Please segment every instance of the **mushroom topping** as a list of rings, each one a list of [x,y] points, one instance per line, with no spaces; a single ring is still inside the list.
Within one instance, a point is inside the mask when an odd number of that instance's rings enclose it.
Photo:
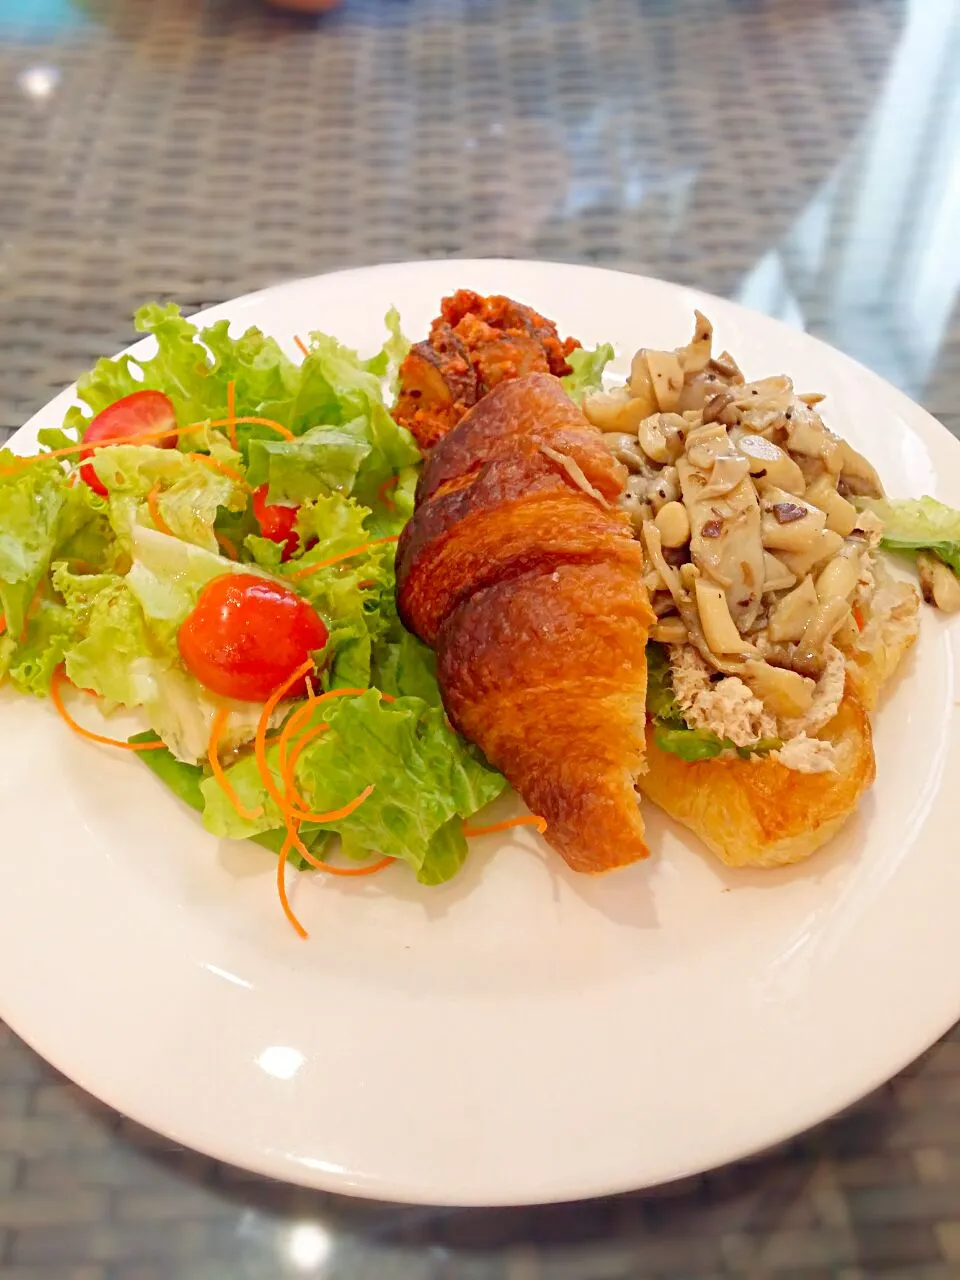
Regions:
[[[763,436],[753,434],[741,429],[735,434],[730,432],[738,449],[747,459],[750,472],[759,491],[763,492],[767,488],[776,487],[798,495],[805,494],[805,481],[802,471],[785,450]]]
[[[772,487],[765,492],[761,503],[762,515],[761,525],[763,546],[771,550],[798,551],[809,549],[817,533],[825,527],[826,518],[824,513],[800,497]]]
[[[916,558],[922,593],[925,600],[948,614],[960,611],[960,581],[952,570],[935,556],[928,552],[920,552]]]
[[[688,429],[688,423],[677,413],[659,413],[642,420],[638,428],[637,437],[640,446],[645,454],[653,461],[660,464],[673,463],[684,451],[684,442]]]
[[[808,576],[794,589],[781,598],[771,613],[768,628],[769,639],[775,644],[799,641],[820,604],[812,577]]]
[[[812,772],[834,767],[832,745],[811,736],[832,718],[843,695],[846,652],[863,643],[877,599],[872,556],[883,528],[870,512],[858,512],[850,496],[882,493],[879,479],[870,464],[827,428],[815,408],[817,396],[797,396],[790,378],[777,376],[747,383],[732,357],[711,355],[712,328],[698,312],[693,340],[675,352],[638,350],[627,387],[587,398],[586,416],[604,430],[607,446],[631,471],[621,502],[646,548],[648,583],[657,620],[651,637],[670,646],[675,691],[692,727],[707,727],[741,746],[751,747],[758,738],[778,737],[785,743],[776,756],[788,767]],[[934,557],[920,557],[925,594],[943,607],[960,610],[960,579]]]
[[[729,611],[737,625],[747,629],[754,621],[759,607],[763,576],[763,547],[760,534],[760,508],[756,491],[747,474],[746,461],[733,447],[724,428],[717,423],[695,429],[687,438],[687,453],[677,463],[682,495],[690,519],[692,560],[709,579],[724,588]],[[717,490],[710,482],[717,470],[723,479],[721,501],[716,501]]]

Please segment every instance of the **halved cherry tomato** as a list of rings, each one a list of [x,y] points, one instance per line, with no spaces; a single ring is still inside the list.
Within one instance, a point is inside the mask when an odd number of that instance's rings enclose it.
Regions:
[[[169,398],[159,391],[143,390],[128,395],[102,411],[93,418],[83,434],[83,442],[93,444],[103,440],[128,439],[135,442],[137,436],[177,427],[175,409]],[[92,463],[88,462],[80,468],[81,477],[96,493],[107,497],[107,490],[99,478]],[[166,448],[175,447],[176,435],[167,437],[153,438],[146,443]],[[81,453],[82,460],[93,456],[93,448]]]
[[[178,648],[186,668],[208,689],[219,696],[253,702],[264,702],[312,653],[326,646],[328,629],[311,605],[286,586],[254,574],[233,573],[214,578],[202,591],[196,605],[179,629]],[[291,696],[299,696],[306,686],[292,689]]]
[[[268,504],[267,497],[269,485],[265,484],[253,491],[252,502],[254,514],[258,522],[262,536],[283,546],[282,561],[288,561],[299,547],[299,538],[294,529],[300,507],[281,504]]]

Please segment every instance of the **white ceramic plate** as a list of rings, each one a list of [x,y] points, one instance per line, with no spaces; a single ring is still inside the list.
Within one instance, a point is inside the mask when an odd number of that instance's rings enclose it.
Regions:
[[[488,1204],[557,1200],[637,1188],[711,1167],[786,1138],[846,1106],[903,1067],[960,1018],[960,740],[956,698],[960,630],[925,610],[920,645],[877,718],[878,783],[847,830],[806,867],[770,873],[727,873],[666,820],[649,813],[652,860],[598,881],[574,876],[530,834],[477,841],[463,876],[446,888],[421,888],[399,867],[366,884],[299,877],[293,900],[312,937],[303,944],[284,922],[273,891],[274,858],[257,848],[215,842],[136,760],[78,741],[43,703],[1,693],[0,1013],[43,1055],[89,1091],[174,1140],[272,1176],[359,1195],[435,1203]],[[653,280],[581,267],[491,261],[418,263],[346,272],[269,289],[206,313],[260,326],[293,350],[292,335],[319,327],[366,351],[380,344],[384,311],[397,303],[407,333],[422,336],[443,295],[461,286],[508,294],[535,306],[586,343],[614,340],[621,372],[638,344],[671,347],[689,337],[694,307],[704,309],[749,376],[789,372],[801,389],[828,392],[827,421],[869,454],[896,495],[932,494],[960,506],[960,446],[930,416],[868,371],[813,339],[732,304]],[[16,448],[27,451],[39,426],[58,423],[72,396],[67,390],[18,433]]]

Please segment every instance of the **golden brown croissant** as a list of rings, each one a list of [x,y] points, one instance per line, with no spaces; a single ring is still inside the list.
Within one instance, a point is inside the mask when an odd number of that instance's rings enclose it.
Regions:
[[[642,580],[643,554],[626,517],[612,505],[627,476],[553,376],[540,374],[498,384],[430,453],[421,479],[416,512],[402,535],[397,556],[398,605],[404,624],[437,650],[440,687],[451,722],[485,752],[547,826],[546,837],[576,871],[603,871],[647,856],[635,782],[643,766],[647,635],[654,619]]]

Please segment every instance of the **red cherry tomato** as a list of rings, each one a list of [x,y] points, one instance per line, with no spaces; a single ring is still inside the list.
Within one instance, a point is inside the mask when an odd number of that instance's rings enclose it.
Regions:
[[[288,561],[299,547],[299,538],[294,529],[300,507],[281,504],[268,504],[267,497],[269,486],[265,484],[257,488],[252,494],[252,503],[254,514],[258,522],[262,536],[283,546],[282,561]]]
[[[253,574],[231,573],[213,579],[202,591],[196,605],[180,627],[178,638],[179,653],[187,669],[209,690],[223,697],[262,703],[315,651],[325,647],[329,631],[311,605],[286,586]],[[290,692],[295,697],[306,689],[304,682]]]
[[[129,439],[134,442],[141,435],[177,427],[174,406],[168,397],[159,391],[144,390],[128,395],[102,411],[93,418],[83,434],[83,442],[93,444],[100,441]],[[97,475],[92,462],[80,467],[81,478],[98,494],[107,497],[107,490]],[[152,438],[144,442],[166,448],[175,447],[176,435]],[[83,459],[93,456],[93,448],[82,452]]]

